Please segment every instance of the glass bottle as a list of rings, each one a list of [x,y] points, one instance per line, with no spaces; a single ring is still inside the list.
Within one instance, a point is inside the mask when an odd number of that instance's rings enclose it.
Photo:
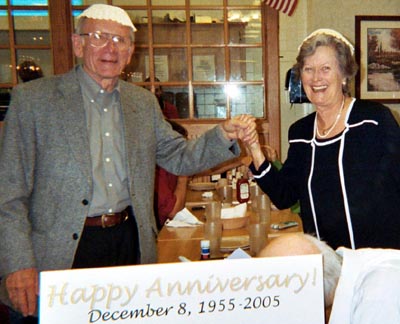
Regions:
[[[239,203],[244,203],[249,201],[250,197],[250,187],[248,179],[244,178],[242,178],[238,180],[237,181],[236,187],[237,199]]]

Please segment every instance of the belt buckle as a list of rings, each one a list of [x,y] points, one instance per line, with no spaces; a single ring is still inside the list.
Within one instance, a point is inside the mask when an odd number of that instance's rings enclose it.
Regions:
[[[116,224],[114,224],[107,226],[105,223],[105,218],[114,214],[111,213],[109,214],[102,214],[101,216],[101,220],[102,228],[105,228],[112,227]]]
[[[110,213],[108,214],[102,214],[101,216],[101,220],[102,228],[107,228],[112,227],[116,225],[115,223],[111,225],[107,226],[105,223],[105,218],[109,216],[112,217],[116,217],[115,213]],[[121,216],[124,216],[120,224],[126,221],[129,217],[129,213],[125,210],[121,212]]]

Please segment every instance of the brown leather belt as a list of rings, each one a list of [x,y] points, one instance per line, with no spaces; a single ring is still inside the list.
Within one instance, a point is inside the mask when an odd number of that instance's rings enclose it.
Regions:
[[[126,221],[129,217],[128,208],[126,208],[126,209],[120,212],[107,214],[103,214],[98,216],[90,217],[86,217],[85,224],[83,225],[92,227],[95,226],[99,226],[103,228],[106,228],[115,226],[120,224]]]

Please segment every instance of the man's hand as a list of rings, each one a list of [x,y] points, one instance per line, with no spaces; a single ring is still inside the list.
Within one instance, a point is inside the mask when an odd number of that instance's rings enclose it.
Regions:
[[[15,309],[22,313],[25,316],[35,315],[37,310],[37,298],[39,290],[38,283],[38,271],[34,268],[30,268],[17,271],[8,275],[5,281],[7,290],[11,301]]]
[[[256,129],[255,117],[248,115],[240,115],[234,117],[231,119],[226,121],[222,124],[222,128],[224,132],[224,136],[228,139],[232,140],[233,139],[239,139],[247,145],[251,145],[258,142],[258,135]]]

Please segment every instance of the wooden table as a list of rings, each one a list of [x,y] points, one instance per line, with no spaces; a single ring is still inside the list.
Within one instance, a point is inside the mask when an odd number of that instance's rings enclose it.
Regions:
[[[210,203],[210,202],[219,200],[219,198],[216,190],[206,191],[200,191],[192,190],[188,189],[186,195],[186,207],[200,206],[204,206]],[[203,198],[202,196],[205,192],[210,193],[212,193],[212,197],[208,198]]]
[[[164,226],[161,230],[158,237],[158,263],[179,262],[179,256],[183,256],[191,260],[199,260],[200,256],[200,242],[204,237],[204,225],[193,227],[175,228]],[[266,235],[270,239],[279,235],[303,231],[301,219],[298,214],[293,214],[289,209],[280,211],[278,210],[271,210],[271,223],[293,220],[298,222],[298,226],[282,230],[275,230],[268,228]],[[240,245],[244,246],[248,244],[248,226],[239,229],[223,230],[222,247]],[[189,190],[187,197],[187,208],[200,220],[204,222],[205,218],[204,214],[205,210],[194,210],[191,208],[205,205],[214,199],[203,200],[200,193]],[[221,254],[220,257],[225,257],[231,253],[231,250]],[[252,213],[250,210],[248,213]]]

